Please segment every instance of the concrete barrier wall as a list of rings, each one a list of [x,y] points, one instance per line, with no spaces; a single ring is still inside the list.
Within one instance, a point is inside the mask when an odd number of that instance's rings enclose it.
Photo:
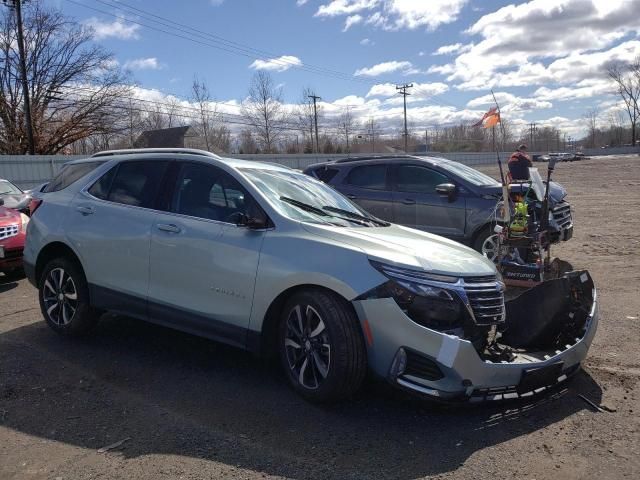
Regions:
[[[64,163],[75,159],[87,157],[80,155],[25,156],[17,155],[0,155],[0,178],[9,179],[23,189],[29,189],[47,181],[56,173]],[[231,154],[230,157],[257,161],[277,163],[301,170],[313,164],[349,157],[369,157],[370,154],[351,155],[343,154],[332,155],[326,154]],[[449,152],[445,153],[429,152],[418,156],[428,156],[443,157],[469,165],[484,165],[496,162],[496,152]],[[616,147],[618,148],[595,149],[584,150],[584,153],[589,156],[610,155],[640,154],[640,147]],[[499,157],[505,162],[512,152],[502,152]],[[535,155],[546,152],[531,152]]]

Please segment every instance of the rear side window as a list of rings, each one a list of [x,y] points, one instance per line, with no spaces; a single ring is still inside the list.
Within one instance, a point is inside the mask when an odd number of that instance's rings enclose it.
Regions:
[[[55,192],[62,190],[89,173],[105,162],[103,161],[98,161],[94,162],[86,162],[75,164],[70,164],[63,166],[59,173],[52,179],[43,191],[43,193]]]
[[[403,192],[428,193],[434,193],[437,185],[445,183],[450,183],[450,180],[445,176],[433,170],[418,166],[404,165],[398,167],[396,185],[398,191]]]
[[[339,171],[337,168],[320,167],[315,170],[314,171],[315,176],[320,180],[325,183],[329,183],[336,175]]]
[[[97,198],[117,203],[148,208],[153,208],[155,200],[159,192],[161,182],[169,162],[157,161],[134,161],[130,162],[123,162],[106,173],[89,189],[89,193]]]
[[[348,184],[362,188],[368,189],[383,190],[387,189],[386,183],[387,167],[386,165],[367,165],[355,167],[348,174],[346,181]]]

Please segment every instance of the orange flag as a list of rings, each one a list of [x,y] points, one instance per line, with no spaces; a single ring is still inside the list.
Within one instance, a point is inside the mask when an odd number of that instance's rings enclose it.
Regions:
[[[497,110],[497,107],[491,107],[484,115],[481,120],[474,124],[473,127],[478,127],[482,126],[484,128],[488,128],[493,127],[500,122],[500,114]]]

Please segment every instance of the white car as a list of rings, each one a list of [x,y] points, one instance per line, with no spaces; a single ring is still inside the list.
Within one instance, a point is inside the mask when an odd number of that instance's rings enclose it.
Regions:
[[[368,370],[399,387],[440,399],[469,400],[528,394],[556,384],[579,370],[597,326],[595,291],[587,272],[578,272],[544,285],[545,302],[540,302],[538,289],[532,289],[510,302],[504,302],[504,286],[492,262],[475,251],[448,239],[375,219],[332,188],[311,177],[279,165],[231,159],[191,150],[143,151],[105,154],[68,164],[63,171],[69,181],[52,180],[29,223],[23,261],[28,278],[37,287],[43,316],[52,329],[64,335],[89,332],[103,311],[112,311],[207,337],[267,355],[279,355],[293,389],[312,401],[327,401],[347,397],[359,389]]]

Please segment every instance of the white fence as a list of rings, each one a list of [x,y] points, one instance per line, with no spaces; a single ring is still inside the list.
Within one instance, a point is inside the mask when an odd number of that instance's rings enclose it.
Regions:
[[[55,155],[49,156],[39,155],[33,156],[11,155],[0,155],[0,178],[8,179],[25,189],[31,188],[47,181],[55,174],[64,163],[75,159],[87,157],[80,155]],[[358,156],[367,157],[371,154],[350,155],[342,154],[331,155],[315,154],[248,154],[242,155],[232,154],[231,157],[250,160],[276,163],[299,169],[303,169],[310,165],[337,159]],[[430,152],[419,154],[421,156],[440,156],[469,165],[476,165],[491,164],[497,161],[495,152],[452,152],[446,153]],[[584,154],[592,156],[604,155],[640,154],[640,148],[626,147],[584,150]],[[503,162],[507,160],[511,152],[504,152],[499,155]]]

